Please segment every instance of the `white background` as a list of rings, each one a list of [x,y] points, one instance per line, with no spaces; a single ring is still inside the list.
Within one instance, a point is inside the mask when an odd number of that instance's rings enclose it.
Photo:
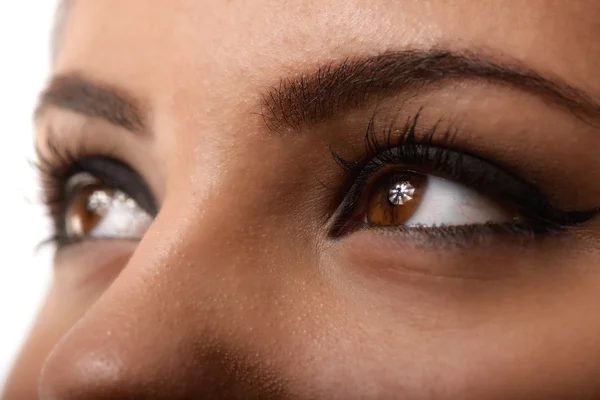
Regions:
[[[55,2],[50,0],[3,0],[0,4],[0,251],[0,392],[11,362],[28,329],[44,295],[51,275],[50,263],[51,249],[47,249],[35,254],[34,247],[48,235],[33,167],[28,165],[28,161],[33,160],[32,139],[33,134],[31,114],[39,91],[45,82],[49,65],[49,35]]]

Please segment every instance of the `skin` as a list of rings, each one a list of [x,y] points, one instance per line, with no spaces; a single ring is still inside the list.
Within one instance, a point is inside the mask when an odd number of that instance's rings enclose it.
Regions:
[[[345,178],[327,150],[329,143],[343,150],[360,147],[369,113],[376,106],[389,110],[403,100],[407,116],[424,106],[423,119],[430,122],[447,115],[465,133],[456,138],[484,155],[514,162],[563,208],[580,210],[600,206],[599,163],[600,133],[596,126],[529,93],[492,83],[469,79],[448,82],[410,96],[394,96],[296,132],[282,133],[266,127],[258,106],[266,89],[282,80],[349,57],[379,54],[391,50],[440,48],[480,51],[516,61],[587,92],[591,99],[600,98],[600,4],[595,1],[506,0],[402,1],[213,1],[77,0],[64,23],[52,74],[76,73],[141,100],[149,129],[137,135],[106,121],[51,106],[37,118],[37,141],[43,144],[50,128],[64,143],[81,142],[124,160],[145,178],[160,203],[159,215],[140,241],[98,240],[67,246],[56,253],[54,284],[5,389],[5,399],[205,398],[458,399],[600,399],[600,222],[598,218],[553,238],[541,238],[525,245],[509,238],[460,245],[434,245],[399,235],[384,235],[365,229],[334,240],[325,229]]]

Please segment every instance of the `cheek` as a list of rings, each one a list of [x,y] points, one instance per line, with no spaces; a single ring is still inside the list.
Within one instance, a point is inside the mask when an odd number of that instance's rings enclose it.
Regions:
[[[43,360],[70,328],[76,325],[63,347],[74,348],[99,336],[98,342],[78,350],[85,355],[110,348],[109,344],[131,361],[129,368],[143,378],[164,370],[158,360],[153,371],[135,370],[149,353],[172,356],[174,345],[194,346],[209,354],[206,371],[220,376],[231,373],[231,368],[258,364],[280,381],[309,398],[435,398],[439,399],[552,398],[557,394],[597,390],[599,370],[595,360],[600,359],[600,322],[595,305],[600,302],[600,277],[582,266],[597,265],[598,258],[591,259],[575,254],[555,254],[549,249],[547,259],[531,258],[522,253],[512,271],[524,271],[520,275],[500,274],[451,277],[412,271],[398,272],[398,258],[384,259],[398,243],[394,241],[387,250],[357,234],[339,246],[337,253],[326,246],[320,257],[303,254],[304,244],[295,252],[275,240],[265,241],[260,234],[232,236],[231,231],[193,232],[193,228],[178,230],[160,222],[178,219],[162,217],[130,261],[133,248],[121,242],[79,249],[81,253],[68,255],[69,263],[57,261],[56,281],[17,369],[13,386],[34,387]],[[423,252],[406,245],[401,252],[405,258],[433,270],[439,263],[439,252]],[[489,271],[499,267],[497,256],[490,266],[489,248],[478,257],[476,250],[469,251],[472,271]],[[445,258],[442,271],[456,263],[456,272],[467,264],[467,259]],[[184,352],[172,361],[178,365],[194,365],[193,379],[198,368]],[[227,353],[244,359],[231,365]],[[553,260],[571,260],[571,266],[557,265]],[[141,338],[130,334],[123,327],[144,333]],[[113,287],[97,301],[118,275]],[[98,333],[115,332],[108,338]],[[190,224],[199,219],[186,216]],[[215,352],[209,344],[219,343]],[[58,362],[56,370],[68,363]],[[216,371],[214,364],[226,366]],[[234,249],[224,243],[235,243]]]
[[[354,252],[344,247],[332,263],[336,274],[337,289],[345,306],[346,327],[340,329],[341,335],[327,347],[328,359],[342,360],[334,369],[344,382],[368,382],[393,397],[405,392],[405,398],[468,399],[516,399],[593,398],[600,388],[600,340],[600,318],[596,310],[600,300],[600,274],[588,267],[598,264],[598,257],[578,251],[539,250],[529,254],[524,250],[517,255],[490,257],[488,248],[479,258],[477,250],[471,249],[467,260],[451,255],[445,256],[442,270],[435,266],[440,264],[439,253],[432,251],[425,252],[406,246],[399,253],[412,262],[401,265],[402,257],[385,261],[383,254],[391,254],[391,247],[386,250],[370,244],[361,249],[353,242]],[[464,267],[468,265],[473,274],[448,276],[439,275],[453,264]],[[345,384],[349,395],[365,388],[358,384]],[[332,374],[331,366],[322,366]]]

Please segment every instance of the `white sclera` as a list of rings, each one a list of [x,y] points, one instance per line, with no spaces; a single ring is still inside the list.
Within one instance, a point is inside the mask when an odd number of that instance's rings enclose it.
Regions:
[[[142,237],[154,219],[146,212],[131,198],[121,191],[116,191],[114,195],[105,206],[106,213],[94,228],[89,231],[88,236],[94,238],[138,239]]]
[[[427,186],[416,211],[404,225],[409,226],[455,226],[475,224],[484,224],[488,222],[500,223],[509,221],[510,217],[497,204],[473,190],[463,185],[441,178],[433,176],[428,176]]]

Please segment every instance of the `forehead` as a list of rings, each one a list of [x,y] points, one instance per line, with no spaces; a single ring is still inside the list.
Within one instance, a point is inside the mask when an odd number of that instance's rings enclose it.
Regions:
[[[61,48],[55,67],[57,72],[73,70],[139,90],[151,98],[150,87],[165,94],[174,88],[191,87],[206,92],[218,87],[222,94],[233,88],[256,88],[274,82],[282,76],[299,73],[311,68],[357,55],[374,55],[390,50],[439,47],[460,50],[481,50],[495,52],[523,62],[542,72],[561,76],[569,83],[600,94],[600,41],[595,40],[600,32],[600,3],[593,0],[583,0],[575,2],[538,0],[517,3],[511,0],[377,0],[330,0],[293,0],[213,1],[179,0],[148,2],[144,0],[77,0],[72,2]]]

